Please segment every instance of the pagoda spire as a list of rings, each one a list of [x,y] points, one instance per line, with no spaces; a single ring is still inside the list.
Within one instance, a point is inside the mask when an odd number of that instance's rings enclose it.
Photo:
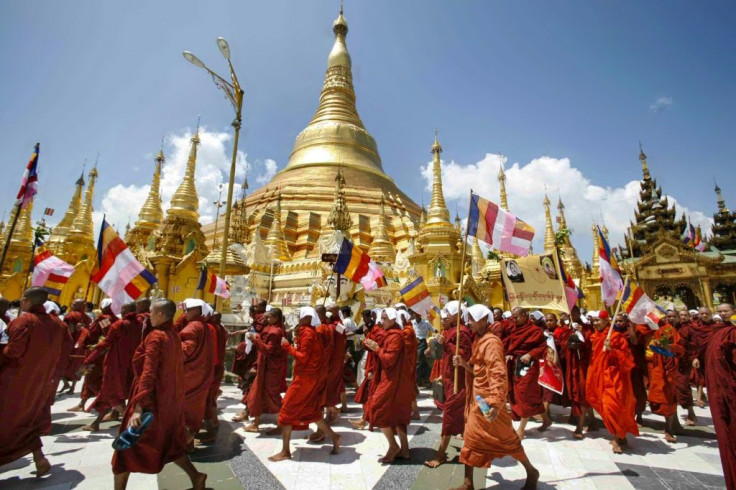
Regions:
[[[340,231],[347,235],[353,223],[346,203],[344,187],[345,187],[345,179],[341,168],[339,168],[335,178],[335,191],[332,209],[327,219],[327,225],[333,229]],[[383,203],[383,194],[380,201]]]
[[[85,199],[69,230],[68,238],[75,243],[94,246],[95,241],[94,239],[92,215],[93,211],[94,188],[96,180],[98,176],[97,167],[97,163],[88,175],[89,181],[85,194]]]
[[[246,195],[248,188],[247,175],[241,188],[241,195],[240,199],[233,207],[233,212],[236,214],[231,226],[230,238],[233,243],[237,243],[243,245],[248,242],[248,228],[246,208]]]
[[[593,239],[593,244],[592,269],[592,277],[597,278],[600,272],[599,263],[599,253],[600,243],[597,224],[593,223],[592,227]]]
[[[642,169],[645,180],[647,180],[651,178],[646,159],[647,159],[647,157],[643,150],[642,145],[640,140],[639,144],[640,150],[639,158],[642,164]]]
[[[6,237],[6,241],[9,238],[12,244],[27,246],[29,251],[33,241],[32,218],[32,213],[34,200],[32,199],[27,206],[22,209],[16,226],[11,237]],[[11,215],[10,222],[14,220],[18,208],[15,205],[14,211]],[[9,233],[10,229],[7,230]]]
[[[473,269],[474,274],[477,274],[484,269],[486,263],[486,259],[479,245],[478,237],[473,237],[473,242],[471,252],[472,259]]]
[[[289,261],[292,259],[286,241],[281,222],[281,193],[279,188],[272,222],[268,234],[264,243],[271,251],[271,256],[273,260]]]
[[[379,217],[375,236],[368,251],[369,256],[377,262],[394,262],[396,256],[396,252],[390,239],[386,225],[385,202],[383,194],[381,196]]]
[[[450,222],[450,215],[445,202],[443,192],[440,153],[443,151],[437,137],[437,132],[435,132],[435,139],[431,149],[433,156],[433,176],[432,195],[430,205],[428,211],[426,225],[446,225],[453,226]]]
[[[723,198],[720,187],[715,183],[715,190],[717,198],[718,210],[713,216],[713,224],[711,228],[711,235],[710,244],[723,251],[729,250],[736,250],[736,212],[731,212],[727,207]]]
[[[197,130],[191,140],[191,147],[184,178],[172,197],[171,202],[171,206],[167,212],[167,216],[171,216],[185,219],[191,221],[199,222],[199,201],[195,181],[195,173],[197,153],[197,149],[200,142],[199,131],[199,121]]]
[[[162,148],[158,153],[155,159],[155,165],[153,177],[148,196],[139,213],[138,219],[135,224],[136,227],[156,228],[160,225],[163,219],[163,212],[161,204],[160,186],[162,167],[165,159]]]
[[[550,207],[550,201],[546,192],[543,203],[545,211],[545,229],[544,248],[545,252],[551,252],[555,250],[555,234],[552,222]]]
[[[500,203],[502,210],[509,211],[507,191],[506,190],[506,177],[504,172],[503,163],[500,163],[499,167],[499,171],[497,179],[500,185]]]
[[[715,185],[715,191],[717,198],[717,203],[719,212],[723,212],[728,213],[730,212],[728,208],[726,206],[724,198],[723,198],[721,189],[716,182]]]
[[[83,190],[85,184],[84,169],[75,184],[75,190],[72,197],[66,212],[59,224],[54,227],[48,241],[51,246],[53,251],[57,253],[57,245],[61,244],[68,234],[76,216],[78,215],[81,207]]]

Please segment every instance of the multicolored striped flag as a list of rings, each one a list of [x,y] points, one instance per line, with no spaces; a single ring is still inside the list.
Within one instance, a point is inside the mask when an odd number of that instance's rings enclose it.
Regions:
[[[612,253],[608,243],[599,226],[597,228],[599,243],[599,263],[601,286],[601,294],[605,304],[609,306],[613,305],[620,291],[623,289],[624,283],[616,260]]]
[[[633,282],[629,281],[621,293],[620,302],[621,300],[621,308],[628,316],[631,321],[636,324],[642,324],[649,323],[649,326],[657,330],[660,319],[665,316],[665,312],[652,300],[646,294],[643,289]]]
[[[366,291],[370,291],[384,287],[387,285],[387,281],[383,272],[377,264],[371,259],[368,264],[368,272],[360,281]]]
[[[32,287],[43,287],[47,290],[49,294],[59,296],[64,285],[68,282],[69,278],[74,272],[75,268],[57,257],[50,252],[41,241],[37,239],[36,244],[36,253],[33,260],[33,273],[31,283]]]
[[[91,280],[113,301],[111,307],[114,314],[119,314],[123,304],[130,302],[141,296],[157,280],[153,274],[146,269],[139,263],[111,225],[103,218],[97,247],[98,261],[96,267],[91,276]]]
[[[686,246],[693,246],[696,239],[696,234],[695,229],[692,224],[688,222],[681,236],[683,244]]]
[[[21,209],[25,208],[37,192],[37,180],[38,182],[37,167],[40,144],[36,143],[33,154],[27,165],[22,178],[20,190],[18,192],[16,205]]]
[[[696,231],[695,240],[693,245],[695,250],[696,250],[700,252],[704,252],[706,248],[706,244],[705,243],[702,239],[701,233],[699,227]]]
[[[220,297],[227,300],[230,296],[229,284],[223,279],[214,274],[209,272],[207,268],[203,267],[201,270],[199,279],[196,290],[201,290]]]
[[[369,264],[371,260],[367,253],[363,251],[349,240],[344,238],[342,242],[338,256],[333,267],[333,271],[346,277],[355,283],[359,283],[362,278],[368,274],[370,268]]]
[[[426,284],[421,276],[420,276],[400,289],[400,293],[407,307],[414,311],[418,314],[424,316],[430,316],[430,313],[438,309],[432,301]]]
[[[528,256],[534,235],[533,227],[504,210],[497,205],[479,196],[471,191],[471,195],[467,234],[482,240],[500,251],[511,253],[521,256]]]

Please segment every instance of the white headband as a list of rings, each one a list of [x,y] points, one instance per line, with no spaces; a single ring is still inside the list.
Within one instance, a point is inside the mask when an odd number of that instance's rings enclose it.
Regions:
[[[315,309],[311,307],[301,307],[299,314],[300,320],[308,316],[311,318],[311,326],[315,327],[320,326],[321,322],[317,314]]]
[[[388,307],[390,308],[385,308],[383,311],[386,315],[388,319],[393,320],[397,320],[397,315],[398,317],[397,310],[393,308]]]
[[[192,298],[188,298],[183,301],[186,310],[188,309],[200,307],[202,315],[205,315],[208,306],[206,304],[202,299]]]
[[[110,298],[105,298],[101,301],[100,308],[103,309],[112,305],[112,299]]]
[[[473,320],[478,321],[485,317],[492,318],[492,312],[489,308],[484,305],[480,304],[476,304],[471,306],[467,309],[468,313],[473,319]]]
[[[402,325],[411,318],[408,312],[403,310],[397,310],[397,314]]]
[[[530,316],[535,320],[538,321],[544,318],[544,314],[540,311],[538,310],[534,310],[536,311],[531,312]]]
[[[462,307],[456,299],[447,303],[441,311],[441,318],[445,318],[448,316],[455,316],[458,312],[458,308],[461,308],[461,315],[464,321],[467,316],[467,310],[463,305]]]
[[[44,307],[47,314],[56,313],[57,315],[60,314],[60,310],[58,306],[54,302],[49,300],[44,303]]]
[[[504,311],[502,316],[507,319],[511,318],[513,314],[512,313],[511,311]]]

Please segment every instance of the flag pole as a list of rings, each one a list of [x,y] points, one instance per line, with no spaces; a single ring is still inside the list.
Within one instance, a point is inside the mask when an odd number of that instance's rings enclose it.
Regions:
[[[16,212],[10,227],[8,231],[7,238],[4,245],[2,253],[0,257],[0,271],[1,271],[5,261],[8,249],[14,233],[15,228],[21,212],[22,198],[16,205]]]
[[[460,349],[461,318],[463,295],[463,279],[465,267],[469,220],[469,218],[466,223],[462,249],[461,264],[459,280],[458,297],[458,308],[456,322],[456,337],[455,356],[460,355],[459,347]],[[459,366],[456,365],[454,372],[454,384],[453,388],[454,394],[458,393]],[[470,191],[470,198],[472,202],[472,188]]]
[[[627,287],[629,283],[629,276],[627,273],[625,280],[623,288],[621,292],[621,297],[620,297],[612,319],[606,339],[606,340],[610,340],[612,334],[613,328],[614,322],[615,324],[615,319],[619,312],[623,301],[623,292]]]
[[[34,233],[33,243],[31,249],[31,256],[29,266],[29,270],[25,278],[23,290],[27,289],[28,281],[32,274],[34,269],[35,255],[36,246],[37,240]]]

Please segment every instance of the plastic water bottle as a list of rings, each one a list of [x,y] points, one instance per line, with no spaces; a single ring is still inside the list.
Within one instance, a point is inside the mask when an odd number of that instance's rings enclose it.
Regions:
[[[154,417],[152,413],[148,411],[142,413],[141,418],[141,423],[138,428],[128,427],[114,439],[112,446],[114,449],[120,451],[129,449],[135,445],[148,427],[152,422]]]
[[[480,395],[476,395],[475,399],[477,404],[479,407],[484,416],[486,416],[491,410],[491,408],[485,400]]]

